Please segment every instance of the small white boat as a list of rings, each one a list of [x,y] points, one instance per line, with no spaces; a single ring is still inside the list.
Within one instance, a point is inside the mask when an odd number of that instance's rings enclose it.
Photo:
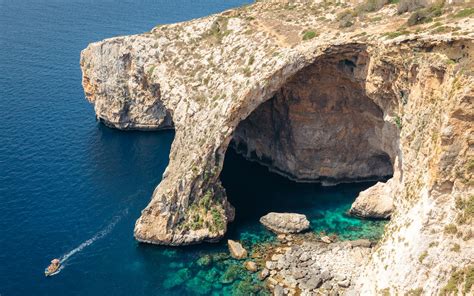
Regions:
[[[52,276],[56,274],[58,272],[61,265],[60,260],[58,259],[54,259],[50,262],[52,263],[44,270],[45,276]]]

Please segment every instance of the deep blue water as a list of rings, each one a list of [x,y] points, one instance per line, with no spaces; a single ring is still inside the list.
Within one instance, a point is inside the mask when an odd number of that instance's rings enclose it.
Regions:
[[[173,132],[122,132],[107,128],[95,122],[92,106],[84,99],[79,64],[79,52],[91,42],[114,36],[144,32],[159,24],[186,20],[252,2],[248,0],[175,0],[171,1],[67,0],[0,0],[0,291],[0,295],[172,295],[178,295],[215,292],[229,294],[237,286],[222,284],[217,278],[235,262],[227,260],[204,267],[195,262],[206,254],[217,254],[226,248],[221,244],[175,249],[138,244],[132,237],[134,223],[147,203],[167,164]],[[309,184],[295,184],[273,175],[252,163],[246,163],[230,152],[222,178],[238,211],[236,224],[231,225],[229,237],[245,240],[246,244],[273,238],[256,222],[259,215],[270,210],[288,209],[307,213],[315,229],[338,233],[344,238],[363,236],[376,236],[380,223],[347,218],[343,215],[356,195],[366,184],[350,185],[327,188]],[[63,271],[51,278],[44,278],[43,271],[51,258],[68,255]],[[256,202],[256,207],[247,207],[249,203]],[[260,210],[246,211],[251,208]]]

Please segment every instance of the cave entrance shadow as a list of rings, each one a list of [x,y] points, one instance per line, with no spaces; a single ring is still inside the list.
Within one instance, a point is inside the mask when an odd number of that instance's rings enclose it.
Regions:
[[[358,232],[363,232],[372,221],[356,219],[345,214],[359,193],[381,180],[387,180],[392,177],[398,144],[399,132],[395,125],[384,118],[390,105],[390,95],[384,94],[383,100],[370,98],[366,89],[366,82],[370,57],[363,45],[355,44],[332,49],[289,77],[272,96],[255,107],[236,127],[225,157],[221,179],[229,200],[236,210],[236,219],[229,229],[230,236],[258,223],[260,217],[270,212],[291,212],[305,214],[310,221],[314,230],[356,238]],[[322,184],[346,183],[325,188]]]
[[[226,191],[229,202],[235,207],[236,215],[234,222],[229,224],[228,237],[233,238],[240,238],[243,232],[265,231],[259,222],[260,217],[270,212],[285,212],[306,214],[311,223],[312,231],[319,232],[333,233],[344,238],[350,239],[361,237],[367,237],[367,227],[376,227],[384,221],[364,220],[347,216],[346,212],[360,191],[364,190],[375,184],[375,182],[366,182],[342,184],[331,186],[323,186],[318,183],[300,183],[292,181],[278,174],[270,172],[267,167],[246,159],[238,154],[232,148],[227,151],[221,176],[221,181]],[[370,233],[369,238],[375,238],[381,233]]]

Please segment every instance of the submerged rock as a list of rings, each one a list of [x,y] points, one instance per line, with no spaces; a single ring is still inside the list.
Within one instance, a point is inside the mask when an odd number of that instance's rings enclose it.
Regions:
[[[246,261],[244,264],[245,268],[250,271],[252,272],[256,272],[257,270],[257,264],[255,262],[251,261]]]
[[[221,283],[225,284],[229,284],[240,278],[242,278],[244,274],[243,272],[245,271],[242,266],[232,264],[234,265],[230,265],[221,277],[220,279]]]
[[[260,218],[260,222],[268,229],[278,234],[282,234],[297,233],[301,232],[310,228],[310,224],[308,220],[305,215],[301,214],[289,213],[278,213],[272,212]]]
[[[203,276],[196,276],[186,282],[186,288],[194,294],[201,295],[209,295],[212,289],[212,284],[207,281],[206,280]]]
[[[190,279],[192,275],[189,269],[187,268],[183,268],[175,272],[171,272],[167,278],[165,280],[163,284],[164,288],[169,289],[179,286],[183,284]]]
[[[246,249],[238,242],[232,240],[228,240],[228,246],[231,256],[236,259],[242,259],[246,258],[248,254]]]
[[[205,255],[201,257],[197,260],[197,264],[202,267],[207,266],[209,266],[212,262],[212,257],[209,255]]]

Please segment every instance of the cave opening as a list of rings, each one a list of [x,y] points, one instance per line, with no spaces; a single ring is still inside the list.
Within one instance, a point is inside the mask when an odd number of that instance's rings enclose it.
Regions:
[[[361,234],[374,239],[382,233],[380,229],[375,230],[378,221],[362,220],[350,217],[345,214],[359,193],[381,180],[388,180],[393,174],[393,167],[396,151],[397,132],[391,123],[384,122],[384,111],[367,96],[365,86],[369,57],[366,51],[360,48],[344,49],[324,55],[289,78],[280,89],[268,100],[262,103],[237,126],[225,158],[221,178],[231,204],[235,205],[236,213],[234,225],[230,225],[230,232],[258,223],[258,219],[269,212],[291,212],[307,214],[314,230],[335,233],[345,238],[358,238]]]

